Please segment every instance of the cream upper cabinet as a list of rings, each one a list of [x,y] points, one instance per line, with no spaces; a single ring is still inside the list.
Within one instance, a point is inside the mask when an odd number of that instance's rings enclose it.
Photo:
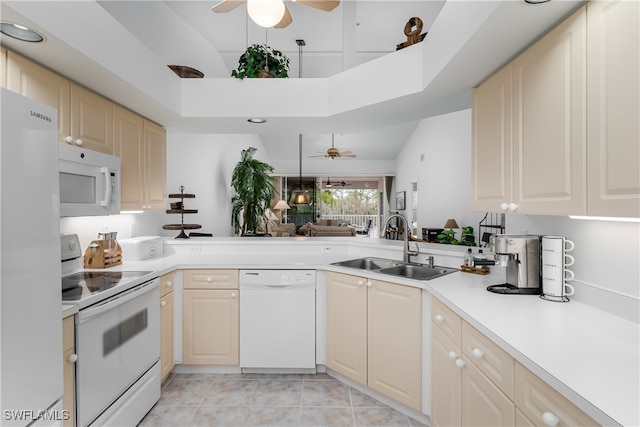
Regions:
[[[7,66],[7,50],[4,48],[0,47],[0,87],[7,88],[7,80],[6,76]]]
[[[327,272],[327,367],[402,403],[417,410],[421,410],[422,403],[421,316],[421,289],[337,273]]]
[[[166,204],[166,138],[165,129],[120,106],[114,105],[113,114],[114,154],[121,158],[121,210],[164,209]]]
[[[586,91],[585,71],[586,67],[586,13],[583,7],[537,42],[477,89],[473,96],[473,184],[473,209],[483,211],[504,211],[531,214],[584,214],[586,203],[585,191]]]
[[[494,75],[474,91],[472,97],[472,208],[477,211],[497,211],[502,203],[508,203],[513,200],[512,181],[512,67],[510,63]]]
[[[111,154],[114,152],[113,147],[113,103],[105,98],[78,85],[71,83],[71,138],[75,140],[80,139],[82,142],[81,146],[90,150]]]
[[[29,60],[9,50],[7,54],[7,87],[11,90],[50,106],[58,110],[59,141],[79,145],[91,150],[112,154],[113,150],[112,126],[113,103],[108,100]]]
[[[216,270],[184,270],[183,278],[183,363],[197,365],[239,365],[239,292],[237,288],[238,270],[220,270],[218,276]],[[214,277],[234,277],[230,280],[218,281]]]
[[[166,130],[160,126],[145,119],[144,134],[144,159],[145,157],[144,169],[145,209],[162,209],[166,208]]]
[[[587,215],[598,216],[640,217],[640,169],[637,164],[640,157],[640,60],[640,3],[636,1],[592,1],[587,6],[588,37],[587,42],[588,67],[587,72],[587,138],[588,180]]]
[[[114,154],[121,158],[121,210],[141,210],[144,203],[144,195],[143,182],[144,172],[143,168],[144,148],[143,142],[144,126],[144,119],[140,116],[128,110],[116,105],[114,108]]]
[[[11,51],[7,51],[7,88],[22,95],[40,102],[58,110],[58,136],[59,142],[63,142],[67,136],[71,136],[70,127],[71,120],[70,113],[71,82],[65,78]]]
[[[513,63],[513,179],[514,201],[519,211],[531,214],[585,214],[585,156],[586,136],[585,132],[586,84],[585,78],[586,60],[586,12],[584,6],[518,57]]]

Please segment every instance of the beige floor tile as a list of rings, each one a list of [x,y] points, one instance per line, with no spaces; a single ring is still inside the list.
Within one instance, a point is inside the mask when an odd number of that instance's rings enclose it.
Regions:
[[[353,410],[350,408],[318,407],[302,407],[300,417],[300,426],[325,427],[341,427],[354,426]]]
[[[348,386],[337,381],[305,381],[303,385],[302,400],[302,406],[319,406],[342,407],[350,407],[349,391]]]
[[[213,384],[213,380],[209,379],[200,380],[194,379],[184,379],[173,378],[165,387],[162,391],[159,404],[164,405],[200,405]]]
[[[409,427],[409,421],[407,416],[391,408],[354,408],[355,422],[355,426],[397,427]]]
[[[387,405],[360,391],[351,387],[350,388],[351,402],[353,407],[387,407]]]
[[[303,382],[298,380],[258,380],[254,397],[251,403],[254,406],[298,406],[300,405]]]
[[[249,411],[246,425],[253,427],[276,427],[297,426],[299,421],[300,413],[300,407],[276,407],[272,406],[268,407],[258,406],[249,407]]]
[[[216,380],[206,394],[202,403],[205,406],[246,406],[250,405],[254,396],[258,382],[254,380],[241,380],[225,379],[223,380]]]
[[[247,425],[248,411],[249,407],[213,406],[203,406],[198,408],[193,418],[190,427],[239,427]]]
[[[177,406],[157,405],[156,404],[139,425],[141,427],[186,427],[190,425],[190,422],[198,408],[197,406]]]

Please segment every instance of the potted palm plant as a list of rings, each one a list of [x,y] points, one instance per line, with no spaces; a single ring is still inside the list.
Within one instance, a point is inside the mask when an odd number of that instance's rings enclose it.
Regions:
[[[274,195],[275,189],[270,175],[273,171],[273,167],[263,162],[253,158],[253,156],[257,150],[254,146],[241,151],[241,158],[233,170],[231,184],[235,192],[231,200],[232,204],[232,224],[235,234],[246,235],[257,235],[259,229],[266,221],[265,212],[269,207]]]
[[[284,78],[288,77],[289,59],[280,51],[272,48],[266,45],[254,44],[247,48],[247,49],[239,59],[238,69],[232,71],[232,76],[240,79],[249,78]]]

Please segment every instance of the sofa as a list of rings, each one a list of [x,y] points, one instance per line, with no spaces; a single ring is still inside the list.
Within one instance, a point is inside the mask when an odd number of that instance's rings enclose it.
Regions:
[[[324,225],[314,224],[309,222],[300,227],[299,231],[306,236],[322,236],[326,237],[337,236],[346,236],[348,237],[356,235],[356,229],[348,225]]]
[[[273,237],[292,237],[296,235],[296,228],[295,224],[291,223],[281,223],[274,221],[270,220],[267,224],[267,232]]]

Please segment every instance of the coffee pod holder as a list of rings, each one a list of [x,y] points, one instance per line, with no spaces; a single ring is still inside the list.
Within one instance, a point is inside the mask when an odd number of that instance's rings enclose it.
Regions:
[[[561,236],[543,236],[541,240],[542,276],[542,293],[539,298],[549,301],[556,302],[570,302],[568,297],[574,294],[574,287],[566,282],[573,280],[576,277],[572,270],[565,268],[574,264],[575,260],[573,256],[566,254],[574,249],[574,243],[571,241]]]

